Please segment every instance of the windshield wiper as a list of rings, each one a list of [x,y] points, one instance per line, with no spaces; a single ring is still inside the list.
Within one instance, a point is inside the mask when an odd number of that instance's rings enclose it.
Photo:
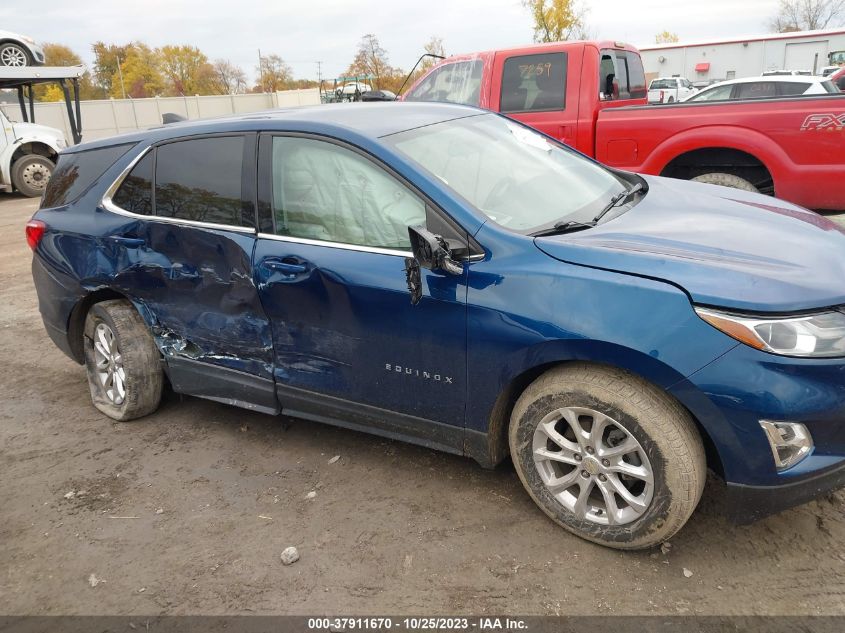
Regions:
[[[611,209],[620,205],[633,195],[641,191],[645,192],[647,189],[640,183],[636,183],[631,187],[613,196],[610,201],[602,210],[598,215],[594,217],[592,221],[593,225],[597,224]]]
[[[591,228],[595,226],[595,222],[562,221],[555,224],[553,227],[535,232],[529,234],[534,237],[539,237],[567,233]]]

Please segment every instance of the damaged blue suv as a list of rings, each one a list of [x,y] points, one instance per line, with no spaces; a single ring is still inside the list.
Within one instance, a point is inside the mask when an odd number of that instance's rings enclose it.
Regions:
[[[726,481],[727,499],[739,519],[750,520],[814,497],[845,482],[845,234],[819,215],[775,199],[732,189],[613,171],[503,116],[460,105],[406,103],[296,109],[209,121],[187,122],[72,147],[62,153],[38,211],[26,227],[41,312],[49,336],[72,360],[85,365],[93,404],[113,420],[132,420],[156,411],[166,381],[175,391],[264,412],[336,424],[471,457],[490,468],[510,455],[521,481],[538,506],[559,525],[590,541],[622,549],[646,548],[664,541],[682,527],[699,503],[708,467]]]

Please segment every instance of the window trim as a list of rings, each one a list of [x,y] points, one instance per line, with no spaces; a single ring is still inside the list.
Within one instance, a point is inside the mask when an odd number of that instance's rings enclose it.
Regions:
[[[534,53],[518,55],[513,55],[504,58],[501,68],[499,86],[499,110],[501,114],[524,114],[537,113],[560,112],[566,111],[567,103],[567,92],[569,72],[569,55],[567,51],[564,50],[545,53]],[[561,107],[539,109],[505,110],[501,109],[502,100],[503,82],[500,78],[504,76],[505,65],[512,59],[528,57],[545,56],[550,55],[562,55],[564,59],[563,96],[563,103]]]
[[[258,237],[287,242],[404,257],[413,257],[413,252],[401,250],[283,235],[275,233],[276,227],[275,215],[272,211],[272,146],[272,138],[277,137],[300,138],[329,143],[346,149],[364,158],[408,189],[424,203],[427,227],[429,213],[435,214],[458,235],[459,239],[467,242],[469,254],[459,261],[476,261],[485,257],[485,251],[473,237],[417,187],[385,163],[360,147],[336,138],[319,134],[279,130],[263,130],[258,135],[258,205],[259,211],[258,226],[263,228],[261,213],[269,215],[272,233],[259,230]]]
[[[207,222],[155,215],[155,213],[148,215],[134,213],[126,210],[114,203],[113,197],[117,192],[125,179],[138,163],[151,152],[155,152],[158,147],[179,142],[207,138],[239,136],[244,137],[245,145],[245,155],[250,145],[250,136],[255,137],[255,132],[246,131],[242,132],[225,132],[210,134],[202,134],[183,137],[169,138],[153,144],[147,147],[134,157],[105,192],[101,200],[101,206],[106,210],[116,214],[135,219],[141,219],[215,230],[224,230],[257,235],[258,231],[258,226],[251,227]],[[155,212],[155,176],[156,158],[154,154],[153,159],[152,206]],[[243,185],[243,171],[242,172],[242,203],[246,200],[243,194],[248,193],[252,194],[253,213],[255,211],[255,187],[245,193]],[[245,160],[243,170],[247,168],[248,164]]]

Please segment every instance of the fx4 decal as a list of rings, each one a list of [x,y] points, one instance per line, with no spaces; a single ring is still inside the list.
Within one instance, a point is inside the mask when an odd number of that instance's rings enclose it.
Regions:
[[[845,113],[836,114],[830,113],[809,114],[805,119],[800,129],[803,131],[808,130],[827,130],[832,131],[845,129]]]

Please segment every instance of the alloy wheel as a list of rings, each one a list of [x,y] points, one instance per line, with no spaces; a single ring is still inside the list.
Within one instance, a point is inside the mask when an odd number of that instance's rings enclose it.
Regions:
[[[120,405],[124,402],[126,395],[126,378],[122,356],[119,349],[116,337],[112,329],[104,323],[99,323],[95,329],[93,343],[97,378],[107,398],[115,405]]]
[[[10,67],[20,67],[28,65],[25,53],[19,47],[12,45],[7,45],[7,46],[0,48],[0,65]]]

